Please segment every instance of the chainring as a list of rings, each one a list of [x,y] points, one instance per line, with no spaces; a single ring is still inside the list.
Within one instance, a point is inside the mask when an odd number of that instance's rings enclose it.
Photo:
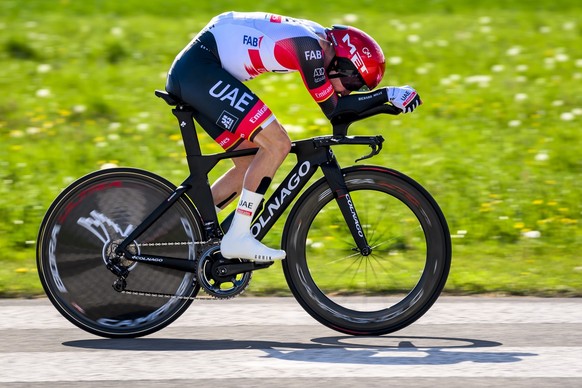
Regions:
[[[236,259],[226,259],[221,255],[219,246],[215,246],[206,251],[198,260],[197,265],[197,279],[198,283],[207,294],[216,298],[225,299],[233,298],[243,293],[248,286],[252,276],[252,271],[245,272],[237,274],[229,275],[224,276],[220,274],[220,268],[230,263],[242,263],[244,260]]]

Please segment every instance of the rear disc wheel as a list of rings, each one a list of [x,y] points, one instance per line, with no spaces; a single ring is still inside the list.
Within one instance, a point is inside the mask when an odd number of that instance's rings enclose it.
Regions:
[[[78,327],[91,333],[106,337],[137,337],[152,333],[166,326],[182,314],[192,302],[188,298],[196,295],[199,289],[194,274],[133,261],[125,258],[117,259],[116,264],[128,272],[127,279],[116,282],[119,290],[125,281],[128,288],[177,296],[169,298],[124,294],[115,290],[113,284],[119,279],[105,265],[114,259],[116,246],[161,203],[173,192],[175,186],[161,177],[145,171],[133,169],[111,169],[96,172],[80,179],[65,189],[51,205],[41,225],[37,247],[37,263],[40,279],[48,297],[61,314]],[[189,200],[184,196],[179,200],[128,248],[130,252],[195,260],[197,256],[197,244],[202,238],[199,216]]]

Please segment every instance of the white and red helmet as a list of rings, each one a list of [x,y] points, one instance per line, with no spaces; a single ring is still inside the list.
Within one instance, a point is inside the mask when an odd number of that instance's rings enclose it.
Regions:
[[[352,91],[364,89],[368,88],[370,90],[376,87],[381,81],[383,77],[385,69],[385,58],[382,49],[373,38],[364,32],[354,27],[348,26],[335,25],[331,28],[325,30],[328,38],[335,50],[335,57],[330,64],[327,71],[335,70],[336,74],[330,75],[330,78],[339,78],[345,88]]]

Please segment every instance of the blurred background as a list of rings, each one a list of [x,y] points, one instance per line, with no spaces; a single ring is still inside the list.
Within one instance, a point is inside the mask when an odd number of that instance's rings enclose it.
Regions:
[[[152,94],[155,89],[164,89],[166,73],[174,57],[214,15],[230,10],[271,12],[315,21],[323,25],[350,24],[369,32],[383,48],[387,59],[387,71],[382,86],[408,84],[417,89],[425,102],[413,115],[372,118],[351,127],[351,134],[381,134],[387,139],[383,153],[368,162],[389,166],[415,178],[435,196],[447,217],[453,239],[453,264],[446,291],[457,294],[481,293],[554,296],[582,296],[582,230],[582,132],[582,4],[577,0],[530,1],[526,0],[431,0],[414,2],[360,1],[236,1],[40,0],[0,0],[0,297],[42,295],[35,264],[36,235],[44,213],[61,190],[77,178],[97,169],[118,166],[140,167],[162,175],[178,185],[188,174],[180,136],[169,108]],[[266,74],[250,82],[250,86],[272,109],[294,139],[330,133],[329,123],[305,90],[298,74]],[[249,292],[259,294],[286,294],[283,273],[276,266],[255,276]],[[204,151],[217,152],[219,147],[202,134]],[[341,154],[340,162],[352,163],[358,155]],[[230,166],[219,166],[212,179]],[[268,237],[278,244],[280,232]],[[274,180],[281,176],[290,164],[286,163]]]

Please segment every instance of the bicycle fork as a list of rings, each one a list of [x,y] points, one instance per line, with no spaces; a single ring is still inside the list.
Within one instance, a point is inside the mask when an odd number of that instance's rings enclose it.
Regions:
[[[367,241],[362,225],[360,221],[354,204],[348,191],[344,177],[334,155],[330,152],[330,157],[328,162],[321,165],[322,170],[327,181],[336,199],[338,205],[353,237],[360,254],[367,256],[371,254],[372,250]]]

